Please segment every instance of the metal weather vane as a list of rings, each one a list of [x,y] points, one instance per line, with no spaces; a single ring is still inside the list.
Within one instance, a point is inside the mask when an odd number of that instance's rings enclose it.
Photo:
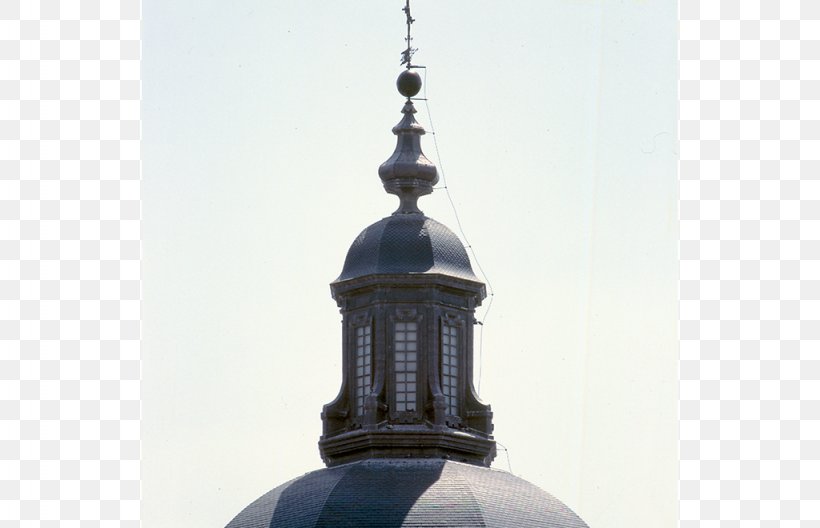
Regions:
[[[411,34],[411,25],[416,21],[412,17],[410,11],[410,0],[406,0],[406,5],[402,9],[406,15],[407,35],[405,39],[407,43],[407,47],[402,53],[401,65],[406,65],[409,70],[411,67],[411,61],[412,57],[417,50],[418,49],[411,46],[412,39]]]

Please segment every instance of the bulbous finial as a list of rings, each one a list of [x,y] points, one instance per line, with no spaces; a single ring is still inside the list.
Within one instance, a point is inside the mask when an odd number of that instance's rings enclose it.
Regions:
[[[416,111],[410,96],[417,93],[420,88],[420,80],[415,72],[405,71],[400,75],[398,84],[400,92],[408,98],[402,110],[403,118],[392,130],[397,137],[396,147],[391,157],[380,166],[378,172],[386,191],[400,197],[400,207],[394,214],[406,214],[421,213],[417,205],[418,197],[432,193],[433,187],[439,180],[436,167],[422,152],[420,139],[426,130],[413,118]],[[418,84],[402,91],[403,84],[401,80],[403,76],[413,82],[417,79]]]
[[[409,98],[418,94],[422,86],[421,76],[414,71],[407,69],[402,72],[398,77],[396,82],[399,93],[404,96]]]

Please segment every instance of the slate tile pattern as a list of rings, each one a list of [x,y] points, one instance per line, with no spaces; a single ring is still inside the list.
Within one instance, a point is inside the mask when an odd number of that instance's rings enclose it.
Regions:
[[[233,519],[226,528],[355,528],[444,527],[588,528],[586,524],[572,511],[555,498],[526,481],[503,471],[438,459],[370,459],[310,473],[284,484],[259,498]]]
[[[401,214],[385,218],[364,229],[354,241],[348,252],[342,272],[337,281],[346,280],[372,274],[429,273],[439,273],[476,281],[467,253],[458,237],[444,225],[421,214]]]

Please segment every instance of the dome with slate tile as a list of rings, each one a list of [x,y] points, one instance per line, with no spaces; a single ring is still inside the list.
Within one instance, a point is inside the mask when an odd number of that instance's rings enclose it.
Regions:
[[[273,489],[243,509],[226,528],[365,528],[435,527],[466,528],[589,528],[575,513],[557,499],[519,477],[489,467],[496,454],[492,406],[480,399],[475,383],[474,326],[480,323],[475,312],[487,295],[485,285],[475,275],[463,243],[450,229],[423,214],[417,204],[419,198],[433,192],[438,180],[437,168],[421,151],[421,137],[426,130],[415,120],[413,98],[420,88],[420,76],[410,70],[410,0],[405,0],[408,32],[405,56],[408,71],[400,75],[399,90],[407,99],[402,109],[403,119],[392,129],[397,138],[394,152],[378,171],[385,191],[400,198],[397,211],[364,229],[350,246],[340,276],[329,286],[342,316],[341,386],[335,398],[321,408],[322,432],[318,442],[320,455],[327,468],[311,472]]]
[[[507,472],[439,459],[371,459],[314,471],[277,487],[252,503],[235,517],[225,528],[372,528],[426,527],[549,528],[589,528],[576,514],[561,502],[532,484]]]
[[[466,250],[457,236],[444,225],[417,212],[416,214],[394,214],[375,223],[363,230],[350,247],[341,274],[335,282],[344,281],[369,275],[406,274],[441,274],[474,281],[478,281],[472,269]]]

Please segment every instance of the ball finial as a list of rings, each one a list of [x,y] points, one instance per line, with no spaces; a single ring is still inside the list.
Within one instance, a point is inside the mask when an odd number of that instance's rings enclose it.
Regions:
[[[422,85],[421,76],[417,73],[408,69],[404,71],[398,76],[397,83],[397,87],[400,94],[409,98],[414,96],[419,93]]]

